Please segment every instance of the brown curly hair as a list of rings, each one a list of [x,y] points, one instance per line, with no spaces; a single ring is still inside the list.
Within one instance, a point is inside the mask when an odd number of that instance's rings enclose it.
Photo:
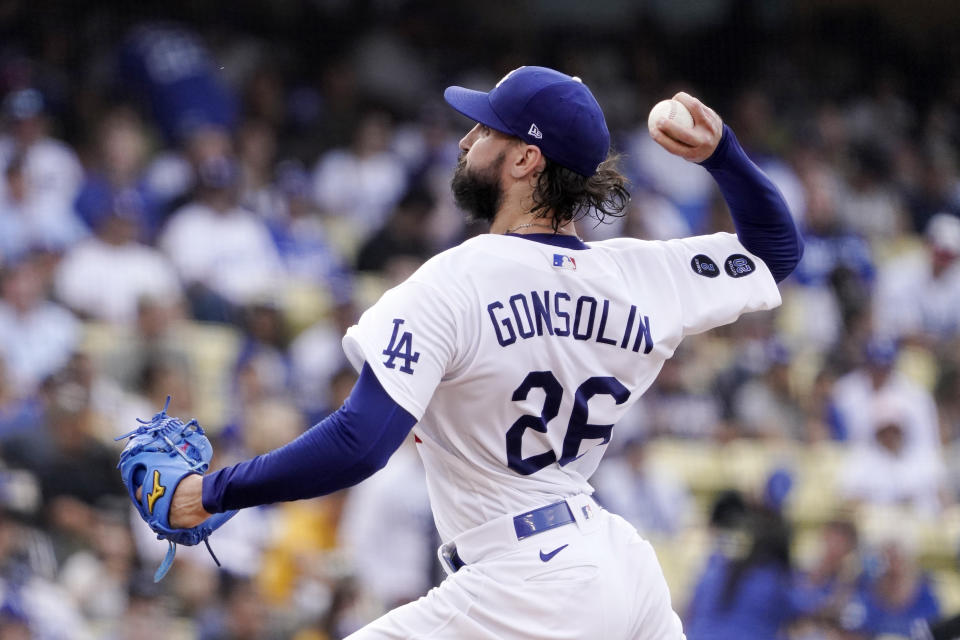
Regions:
[[[545,217],[549,211],[553,213],[551,223],[555,231],[568,222],[578,220],[589,214],[604,222],[608,216],[621,217],[630,199],[630,194],[627,188],[628,181],[620,172],[618,166],[620,155],[612,152],[601,165],[593,176],[585,177],[546,158],[545,167],[538,177],[533,193],[533,206],[530,211],[538,217]]]

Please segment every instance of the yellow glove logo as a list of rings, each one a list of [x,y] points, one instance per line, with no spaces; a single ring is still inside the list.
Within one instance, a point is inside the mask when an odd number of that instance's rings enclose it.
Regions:
[[[153,490],[147,495],[148,505],[148,510],[151,515],[153,514],[154,506],[156,501],[165,494],[165,487],[160,484],[160,473],[158,470],[154,470],[153,481]]]

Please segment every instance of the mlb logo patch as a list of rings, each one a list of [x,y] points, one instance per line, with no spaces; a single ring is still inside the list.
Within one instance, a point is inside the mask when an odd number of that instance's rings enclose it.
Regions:
[[[553,254],[553,266],[559,268],[574,270],[577,269],[575,260],[571,257],[563,254]]]

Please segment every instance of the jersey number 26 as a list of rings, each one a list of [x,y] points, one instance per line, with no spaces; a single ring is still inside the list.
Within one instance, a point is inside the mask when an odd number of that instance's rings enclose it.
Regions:
[[[548,423],[557,416],[564,392],[563,387],[551,371],[534,371],[528,373],[521,384],[513,393],[512,400],[517,402],[526,400],[531,389],[537,388],[542,389],[545,395],[544,404],[539,416],[524,415],[517,419],[506,433],[506,448],[508,467],[523,475],[529,475],[554,463],[564,466],[584,455],[579,453],[582,440],[602,439],[598,445],[609,443],[613,424],[597,425],[588,423],[588,401],[596,395],[610,395],[618,406],[629,398],[631,392],[614,377],[592,377],[583,382],[575,392],[574,406],[569,419],[560,454],[550,450],[524,458],[522,454],[522,439],[526,428],[543,433],[548,432]]]

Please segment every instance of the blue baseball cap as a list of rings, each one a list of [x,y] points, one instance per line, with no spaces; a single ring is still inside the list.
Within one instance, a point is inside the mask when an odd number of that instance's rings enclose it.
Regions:
[[[488,93],[472,90],[457,86],[447,87],[443,97],[454,109],[471,119],[503,133],[517,137],[529,144],[538,146],[545,157],[585,177],[592,176],[607,156],[610,144],[610,137],[601,108],[591,92],[581,80],[548,68],[536,66],[523,66],[510,72]]]
[[[896,341],[887,337],[872,337],[866,344],[864,348],[864,354],[869,364],[881,366],[892,366],[896,361],[898,354],[898,345]]]

